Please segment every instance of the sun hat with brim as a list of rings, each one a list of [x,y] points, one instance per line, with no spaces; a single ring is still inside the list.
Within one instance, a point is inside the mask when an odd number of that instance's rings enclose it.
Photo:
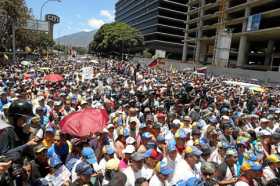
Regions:
[[[118,171],[119,169],[119,165],[120,161],[118,159],[112,158],[114,159],[110,159],[106,164],[105,167],[107,170],[111,170]]]
[[[94,169],[90,166],[91,165],[85,162],[81,162],[76,166],[76,170],[75,170],[78,175],[90,176],[94,173]]]
[[[245,172],[247,171],[251,171],[249,170],[257,172],[262,170],[262,165],[260,163],[253,161],[247,161],[243,162],[243,163],[241,167],[241,171]]]
[[[206,163],[202,163],[201,168],[201,172],[204,174],[214,174],[216,169],[215,170],[215,165],[213,163],[209,162],[204,162]]]
[[[144,160],[144,154],[139,152],[136,152],[131,155],[131,159],[135,161],[139,161]]]
[[[136,142],[135,138],[131,137],[128,137],[126,140],[126,144],[129,145],[131,145],[135,143]]]
[[[173,168],[169,166],[167,162],[163,161],[162,161],[158,162],[158,163],[155,168],[156,172],[157,172],[163,175],[167,176],[173,174],[174,170]]]
[[[86,160],[88,163],[92,164],[97,163],[97,161],[94,151],[91,147],[84,147],[82,150],[82,155]]]
[[[227,149],[226,154],[226,156],[232,156],[237,157],[238,155],[238,151],[237,153],[236,149],[229,148],[231,149]]]
[[[134,153],[136,149],[135,150],[135,146],[131,145],[127,145],[123,151],[121,152],[124,154],[130,154]]]
[[[267,156],[266,160],[268,161],[266,162],[273,163],[280,163],[280,156],[276,154],[270,154],[272,155]]]
[[[192,146],[188,146],[184,149],[186,150],[184,151],[186,155],[202,156],[200,155],[202,155],[202,151],[197,148],[198,147]]]

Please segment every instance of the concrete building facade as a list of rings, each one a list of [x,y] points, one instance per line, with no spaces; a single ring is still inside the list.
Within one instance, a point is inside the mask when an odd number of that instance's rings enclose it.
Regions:
[[[269,70],[278,71],[280,63],[280,0],[187,0],[187,5],[188,9],[186,21],[186,28],[182,61],[193,60],[197,63],[213,63],[213,56],[215,55],[217,36],[219,31],[223,30],[232,33],[231,44],[227,66],[241,67],[246,69]],[[252,25],[251,20],[259,17],[260,21],[253,23],[254,29],[249,29]]]
[[[118,22],[123,22],[128,24],[136,28],[141,31],[144,36],[144,43],[147,48],[155,50],[157,49],[181,55],[183,48],[183,44],[186,24],[187,12],[187,0],[119,0],[115,6],[115,20]]]

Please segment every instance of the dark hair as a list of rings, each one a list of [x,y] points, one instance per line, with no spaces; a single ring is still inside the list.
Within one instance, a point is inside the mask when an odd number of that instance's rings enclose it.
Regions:
[[[137,178],[135,182],[135,186],[141,186],[144,182],[148,182],[148,180],[142,177],[138,178]]]

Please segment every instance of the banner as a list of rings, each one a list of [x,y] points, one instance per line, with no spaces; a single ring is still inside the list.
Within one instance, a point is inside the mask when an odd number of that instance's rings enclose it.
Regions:
[[[82,68],[82,74],[83,80],[89,80],[93,79],[93,68],[91,67],[86,67]]]

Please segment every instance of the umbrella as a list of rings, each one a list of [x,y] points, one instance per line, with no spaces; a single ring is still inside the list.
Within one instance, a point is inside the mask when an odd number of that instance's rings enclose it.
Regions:
[[[29,66],[31,63],[31,61],[22,61],[21,64],[25,66]]]
[[[69,134],[76,137],[84,137],[97,132],[102,132],[102,131],[106,126],[109,120],[108,114],[106,110],[104,109],[98,109],[88,108],[81,111],[75,112],[74,112],[63,118],[61,122],[60,121],[60,126],[62,133],[63,133]]]
[[[56,82],[64,80],[64,79],[61,75],[57,74],[48,74],[50,75],[46,75],[44,78],[44,80],[54,82]]]

